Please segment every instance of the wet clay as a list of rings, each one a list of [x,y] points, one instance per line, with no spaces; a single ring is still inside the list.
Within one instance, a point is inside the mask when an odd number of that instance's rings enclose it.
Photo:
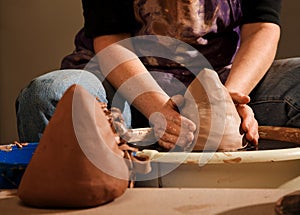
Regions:
[[[219,150],[230,151],[238,149],[242,147],[242,141],[243,135],[240,134],[240,126],[241,120],[236,110],[236,108],[228,92],[219,79],[215,71],[207,69],[203,69],[199,74],[196,79],[192,82],[184,96],[185,98],[185,104],[181,112],[182,115],[192,120],[197,126],[196,137],[194,141],[194,151],[205,150]]]

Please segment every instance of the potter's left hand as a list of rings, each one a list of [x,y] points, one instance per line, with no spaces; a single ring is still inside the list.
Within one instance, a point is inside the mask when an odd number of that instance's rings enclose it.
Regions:
[[[184,149],[190,146],[194,138],[194,133],[196,129],[196,126],[193,121],[183,116],[178,113],[178,108],[184,104],[184,99],[182,95],[177,95],[170,98],[165,105],[161,108],[159,112],[156,112],[151,115],[149,120],[153,127],[155,136],[158,138],[158,144],[163,147],[167,149],[171,149],[178,145]]]
[[[250,101],[250,97],[246,95],[240,93],[234,92],[235,93],[230,93],[230,97],[231,96],[233,101],[236,105],[237,111],[242,119],[241,126],[242,131],[245,132],[245,136],[247,140],[255,145],[259,144],[258,143],[259,136],[258,131],[258,124],[254,116],[254,113],[252,109],[247,105]]]

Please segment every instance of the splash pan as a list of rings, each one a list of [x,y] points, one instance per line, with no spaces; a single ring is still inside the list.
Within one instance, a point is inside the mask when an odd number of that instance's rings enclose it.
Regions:
[[[152,175],[157,175],[156,179],[138,181],[136,186],[157,187],[191,187],[214,188],[259,188],[300,187],[300,149],[299,144],[287,142],[265,140],[260,142],[260,147],[257,149],[253,148],[249,148],[244,151],[228,152],[193,152],[189,153],[179,152],[160,152],[153,150],[143,150],[142,152],[151,157],[153,170]],[[166,173],[165,169],[172,169],[172,171]]]

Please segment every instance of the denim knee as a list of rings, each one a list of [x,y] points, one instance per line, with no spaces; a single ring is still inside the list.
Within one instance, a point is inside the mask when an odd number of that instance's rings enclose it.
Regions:
[[[54,112],[58,102],[66,90],[73,84],[80,84],[93,95],[97,97],[103,102],[107,102],[105,91],[100,81],[96,76],[89,72],[81,70],[58,70],[38,77],[31,81],[29,85],[21,91],[16,101],[17,127],[20,141],[35,142],[39,141],[44,129]]]

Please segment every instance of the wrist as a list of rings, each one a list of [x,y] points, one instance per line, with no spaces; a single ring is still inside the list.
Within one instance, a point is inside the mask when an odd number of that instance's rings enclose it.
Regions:
[[[151,115],[152,114],[156,112],[160,112],[166,104],[170,98],[167,94],[158,92],[156,91],[148,91],[150,92],[146,92],[138,96],[132,103],[146,118],[149,118]]]

